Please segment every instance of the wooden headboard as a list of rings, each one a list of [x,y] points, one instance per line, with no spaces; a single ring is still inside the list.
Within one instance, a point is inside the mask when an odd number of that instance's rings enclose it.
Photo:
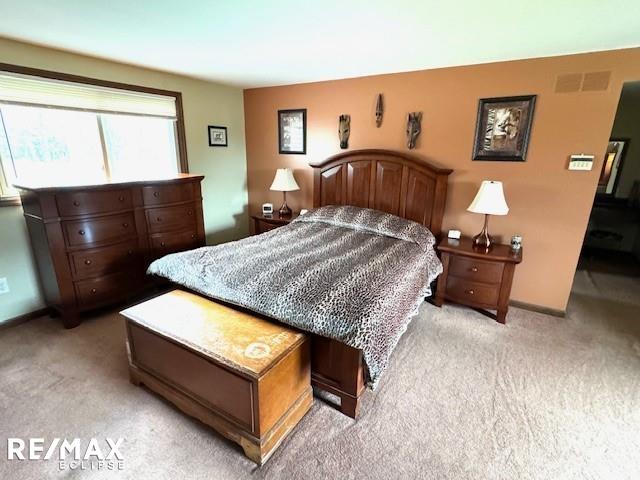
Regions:
[[[374,149],[367,149],[344,152],[331,157],[322,162],[310,165],[314,168],[314,208],[327,205],[351,205],[379,210],[418,222],[426,226],[437,238],[440,234],[445,206],[448,176],[453,170],[437,167],[411,155],[394,151]]]

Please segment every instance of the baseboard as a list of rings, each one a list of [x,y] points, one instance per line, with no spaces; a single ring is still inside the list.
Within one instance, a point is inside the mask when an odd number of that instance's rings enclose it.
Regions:
[[[0,330],[18,325],[34,319],[45,315],[49,315],[52,311],[50,307],[46,307],[18,316],[9,319],[5,321],[0,322]]]
[[[542,306],[519,301],[514,300],[510,300],[509,304],[514,307],[539,313],[541,313],[557,317],[564,318],[566,315],[566,311]]]

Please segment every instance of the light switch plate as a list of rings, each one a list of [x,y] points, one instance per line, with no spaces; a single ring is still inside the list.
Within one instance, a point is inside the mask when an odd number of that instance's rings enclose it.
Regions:
[[[0,277],[0,294],[5,294],[10,292],[8,281],[6,277],[2,277],[1,279]]]
[[[589,155],[581,154],[579,155],[571,155],[570,158],[568,168],[569,170],[578,171],[588,171],[592,170],[594,158],[594,155]]]

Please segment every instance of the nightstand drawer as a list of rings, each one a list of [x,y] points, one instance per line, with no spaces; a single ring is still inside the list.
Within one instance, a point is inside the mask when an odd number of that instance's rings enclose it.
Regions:
[[[500,262],[485,261],[461,256],[454,256],[451,258],[450,271],[450,275],[473,281],[491,284],[497,284],[501,283],[504,268],[504,264]]]
[[[278,228],[282,226],[281,224],[270,223],[266,221],[261,220],[257,220],[259,221],[256,221],[256,234],[259,234],[267,232]]]
[[[446,291],[446,295],[453,300],[461,303],[470,304],[476,304],[486,306],[497,306],[499,295],[500,285],[488,285],[468,280],[454,276],[449,276],[447,280]]]

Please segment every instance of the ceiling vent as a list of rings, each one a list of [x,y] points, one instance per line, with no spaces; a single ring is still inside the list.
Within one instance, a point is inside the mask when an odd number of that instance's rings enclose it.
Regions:
[[[608,89],[610,81],[611,75],[611,71],[603,71],[599,72],[593,72],[585,73],[582,87],[582,91],[603,91]]]
[[[556,78],[555,93],[571,93],[580,91],[583,76],[580,72],[575,74],[568,74],[560,75]]]

